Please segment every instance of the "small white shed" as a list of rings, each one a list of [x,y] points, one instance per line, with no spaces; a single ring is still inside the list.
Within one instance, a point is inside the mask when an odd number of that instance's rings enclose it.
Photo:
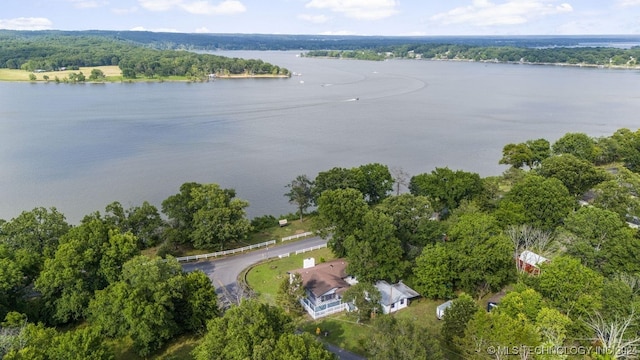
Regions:
[[[444,316],[445,310],[451,306],[453,302],[453,300],[450,300],[438,306],[436,310],[436,315],[439,320],[442,320]]]

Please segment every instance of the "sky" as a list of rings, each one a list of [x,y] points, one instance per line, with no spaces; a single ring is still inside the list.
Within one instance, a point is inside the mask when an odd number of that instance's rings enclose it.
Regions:
[[[164,32],[340,35],[426,36],[449,35],[603,35],[640,34],[640,0],[365,0],[3,0],[0,4],[0,29],[27,30],[138,30]]]

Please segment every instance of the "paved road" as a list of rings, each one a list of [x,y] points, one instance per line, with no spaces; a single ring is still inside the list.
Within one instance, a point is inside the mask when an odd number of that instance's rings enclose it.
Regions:
[[[277,257],[282,254],[290,253],[300,250],[324,244],[328,241],[318,237],[313,237],[288,243],[280,244],[254,251],[224,258],[207,261],[203,261],[183,264],[183,270],[188,271],[201,270],[206,273],[213,283],[219,296],[233,302],[238,298],[238,289],[237,279],[240,273],[249,266],[266,259]],[[327,349],[338,356],[340,360],[365,360],[365,358],[330,344],[325,344]]]
[[[237,282],[237,278],[242,271],[248,267],[263,260],[276,257],[280,255],[324,244],[328,241],[318,237],[313,237],[305,239],[276,245],[237,255],[209,261],[202,261],[182,264],[185,271],[201,270],[207,274],[216,288],[218,295],[222,297],[224,301],[237,302],[239,289]]]

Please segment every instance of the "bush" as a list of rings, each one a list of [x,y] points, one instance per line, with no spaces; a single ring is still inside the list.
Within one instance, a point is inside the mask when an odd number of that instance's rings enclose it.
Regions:
[[[274,216],[270,215],[265,215],[263,216],[257,217],[251,220],[251,225],[255,233],[278,225],[278,221]]]

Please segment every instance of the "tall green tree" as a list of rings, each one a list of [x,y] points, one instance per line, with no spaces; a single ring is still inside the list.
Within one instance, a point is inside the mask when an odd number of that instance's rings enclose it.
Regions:
[[[618,153],[621,157],[626,167],[630,170],[636,173],[640,173],[640,129],[633,132],[628,129],[620,129],[613,134],[612,139],[616,142]]]
[[[427,196],[435,208],[439,210],[446,210],[450,211],[458,207],[462,200],[469,200],[478,195],[482,192],[482,183],[479,174],[459,170],[455,171],[446,168],[437,168],[429,174],[421,174],[411,177],[409,188],[412,194],[417,195]]]
[[[382,360],[393,359],[402,360],[425,359],[445,359],[438,343],[430,333],[424,328],[419,326],[414,322],[407,319],[388,316],[379,316],[374,320],[372,334],[364,339],[364,346],[366,350],[368,359],[375,360]]]
[[[463,337],[457,338],[455,343],[462,353],[465,359],[491,359],[502,358],[500,353],[495,352],[501,349],[517,349],[523,358],[529,358],[534,355],[531,351],[532,348],[540,345],[541,341],[538,331],[533,323],[523,317],[519,317],[513,318],[506,314],[498,312],[493,312],[478,311],[468,323]]]
[[[479,307],[469,295],[463,293],[456,299],[452,302],[450,307],[445,310],[443,320],[443,324],[441,330],[441,334],[444,341],[449,344],[453,344],[455,338],[463,337],[468,323],[474,317],[475,313],[479,312]]]
[[[204,274],[199,272],[184,274],[179,263],[173,257],[166,260],[157,257],[153,259],[138,255],[124,264],[120,280],[97,292],[89,307],[91,325],[98,327],[104,335],[114,338],[127,336],[131,337],[135,351],[142,356],[148,356],[177,334],[187,331],[197,331],[202,328],[203,324],[217,315],[217,307],[215,293],[210,282]]]
[[[380,280],[386,280],[394,283],[401,279],[408,264],[404,261],[401,243],[395,236],[395,228],[392,223],[391,218],[375,210],[366,212],[362,220],[362,228],[354,230],[353,234],[347,237],[344,244],[348,263],[347,271],[362,281],[374,282]]]
[[[550,230],[561,224],[562,220],[572,211],[576,203],[574,198],[560,180],[553,178],[545,178],[538,175],[528,175],[513,185],[512,189],[508,192],[500,203],[497,212],[497,216],[501,221],[507,225],[529,224],[544,230]]]
[[[373,205],[377,204],[388,196],[388,195],[393,189],[394,180],[387,166],[377,163],[372,163],[359,166],[358,168],[353,169],[357,183],[358,189],[364,196],[368,204]]]
[[[396,230],[395,235],[401,241],[406,252],[410,250],[410,246],[423,246],[427,244],[432,243],[437,239],[441,238],[444,228],[444,224],[432,220],[433,210],[428,200],[425,196],[417,196],[407,193],[396,196],[391,196],[384,200],[375,208],[390,217]]]
[[[266,360],[336,360],[338,356],[336,356],[324,348],[324,345],[309,334],[304,333],[299,335],[289,333],[285,333],[280,337],[276,343],[273,351],[267,354]]]
[[[25,283],[24,275],[17,263],[11,259],[0,257],[0,318],[4,318],[10,311],[18,310],[19,306],[20,300],[24,293],[24,287],[29,284]]]
[[[335,167],[327,171],[319,172],[314,181],[313,194],[315,203],[318,204],[319,197],[327,190],[347,189],[349,188],[354,189],[358,189],[358,181],[355,172],[351,169]]]
[[[290,190],[284,194],[289,200],[290,203],[297,206],[301,221],[303,221],[303,217],[304,211],[310,207],[313,203],[313,182],[304,174],[298,176],[288,184],[285,186]]]
[[[188,243],[192,232],[194,223],[193,216],[197,209],[192,206],[194,206],[192,192],[193,189],[201,187],[201,184],[193,182],[188,182],[180,185],[180,192],[170,196],[162,202],[162,211],[168,218],[170,227],[167,231],[167,236],[173,243]]]
[[[564,154],[573,154],[576,158],[590,162],[594,162],[599,155],[595,144],[595,140],[583,133],[567,133],[556,141],[552,146],[553,153],[557,155]]]
[[[585,265],[606,275],[625,272],[630,273],[640,272],[640,265],[638,265],[637,258],[640,254],[640,239],[634,236],[635,232],[614,212],[594,207],[581,207],[578,211],[572,213],[565,219],[563,229],[572,234],[566,244],[568,254],[572,255],[583,260]]]
[[[350,287],[343,294],[343,302],[348,303],[350,302],[354,304],[356,308],[352,313],[354,315],[358,322],[365,322],[370,320],[374,314],[382,314],[382,309],[380,305],[381,295],[379,291],[372,283],[364,282],[358,282],[358,283]]]
[[[47,209],[43,207],[39,207],[29,211],[23,212],[15,218],[9,221],[0,224],[0,244],[4,244],[15,250],[19,249],[23,249],[40,256],[43,263],[45,258],[53,256],[58,245],[61,237],[68,232],[71,227],[66,221],[66,217],[54,207]]]
[[[130,232],[135,235],[139,242],[139,248],[147,248],[157,244],[164,229],[164,223],[159,213],[157,208],[146,201],[140,206],[136,206],[125,210],[121,204],[116,201],[106,206],[104,219],[109,225],[119,229],[123,232]]]
[[[50,321],[54,323],[65,323],[70,321],[83,319],[86,315],[86,310],[94,291],[102,289],[115,279],[123,263],[139,252],[136,246],[136,240],[134,236],[111,231],[102,221],[94,220],[73,228],[60,239],[60,244],[53,258],[47,259],[43,270],[35,282],[36,289],[41,292],[43,300],[50,314]]]
[[[541,274],[536,278],[532,280],[535,289],[547,299],[552,305],[563,313],[568,316],[587,316],[600,309],[602,305],[602,295],[603,277],[589,268],[581,264],[580,260],[566,256],[557,256],[550,263],[541,265]]]
[[[191,194],[192,198],[189,204],[190,209],[195,209],[193,216],[193,231],[190,236],[195,248],[211,248],[215,246],[222,248],[228,243],[244,240],[250,231],[250,222],[246,217],[245,208],[249,206],[248,202],[244,200],[236,198],[234,190],[220,188],[218,184],[206,184],[193,188]]]
[[[277,292],[276,301],[277,305],[284,309],[286,313],[298,315],[302,314],[304,310],[299,301],[306,295],[302,283],[302,279],[300,273],[294,273],[291,278],[284,278],[280,284]]]
[[[480,297],[490,291],[497,291],[515,278],[515,269],[513,262],[514,246],[507,236],[503,234],[496,219],[491,215],[480,213],[463,214],[450,230],[450,238],[453,242],[451,253],[455,254],[453,259],[458,286],[467,293],[476,295]]]
[[[560,180],[565,186],[571,194],[577,197],[583,194],[588,190],[592,188],[599,183],[608,179],[607,175],[604,171],[597,168],[591,162],[580,159],[571,154],[563,154],[559,156],[555,156],[545,159],[538,170],[539,174],[547,178],[551,177]]]
[[[353,234],[356,229],[360,229],[362,225],[362,220],[369,209],[367,204],[364,200],[362,195],[357,189],[337,189],[335,190],[326,190],[318,199],[318,216],[316,220],[316,225],[320,234],[324,237],[329,237],[328,246],[337,257],[344,257],[346,254],[345,241],[348,236]]]
[[[416,260],[416,264],[413,268],[413,272],[415,277],[414,282],[416,289],[422,296],[435,299],[448,299],[453,297],[455,288],[454,284],[457,278],[455,260],[455,255],[452,251],[451,247],[446,244],[438,243],[428,245],[424,247],[421,254]]]
[[[294,328],[291,318],[285,314],[282,309],[252,300],[245,300],[240,305],[232,307],[224,313],[223,317],[210,320],[207,325],[207,332],[199,344],[192,353],[196,360],[207,360],[213,357],[224,359],[266,359],[274,349],[279,338],[286,334],[293,333]]]
[[[193,271],[182,275],[182,279],[184,283],[181,289],[181,296],[174,301],[174,306],[175,310],[174,316],[181,331],[190,332],[201,334],[206,330],[206,325],[208,321],[220,315],[217,303],[218,297],[209,277],[203,271]]]

